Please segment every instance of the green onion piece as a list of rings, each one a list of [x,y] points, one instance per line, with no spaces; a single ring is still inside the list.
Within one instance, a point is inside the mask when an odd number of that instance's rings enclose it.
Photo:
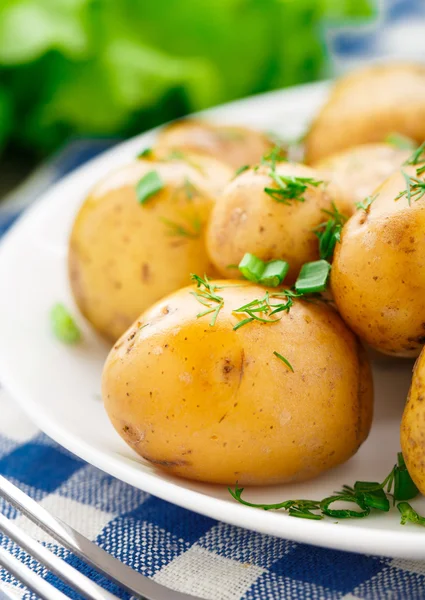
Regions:
[[[289,516],[313,520],[321,520],[323,519],[322,515],[313,513],[310,511],[306,509],[301,510],[294,508],[290,508],[288,511]]]
[[[249,165],[244,165],[240,167],[235,171],[235,176],[237,176],[242,173],[249,169],[250,168]]]
[[[322,260],[306,263],[302,267],[295,285],[295,289],[299,292],[304,294],[309,293],[320,292],[325,290],[331,266],[327,261],[322,259]]]
[[[367,506],[386,512],[390,510],[390,503],[382,487],[382,485],[377,482],[363,482],[359,481],[354,484],[355,495],[360,498],[363,503]]]
[[[67,344],[74,344],[81,340],[81,333],[74,320],[64,305],[60,303],[56,303],[52,308],[50,312],[50,319],[52,330],[57,339]]]
[[[259,282],[261,278],[265,268],[265,263],[254,255],[250,253],[246,253],[242,259],[239,264],[239,269],[243,276],[250,281],[257,283]]]
[[[390,134],[384,139],[385,143],[392,145],[399,149],[407,149],[414,150],[417,146],[416,142],[410,138],[401,134],[395,132]]]
[[[273,354],[288,366],[289,369],[293,372],[294,372],[294,370],[292,366],[288,360],[284,356],[280,354],[276,351],[274,351]]]
[[[263,285],[271,287],[277,287],[282,283],[286,276],[289,270],[289,265],[286,261],[280,260],[273,260],[265,264],[265,267],[260,279],[259,282]]]
[[[397,465],[395,469],[394,480],[394,496],[395,500],[409,500],[415,497],[419,494],[419,491],[415,484],[411,478],[406,466],[402,452],[398,453]]]
[[[359,497],[342,494],[329,497],[321,501],[320,506],[321,509],[324,514],[331,517],[340,519],[351,518],[362,518],[368,516],[370,512],[370,509]],[[355,503],[363,510],[360,511],[355,511],[347,509],[330,509],[329,506],[336,501],[341,501]]]
[[[147,148],[146,148],[137,155],[137,158],[144,158],[148,157],[153,154],[153,149],[149,147]]]
[[[139,181],[136,186],[136,193],[139,204],[144,204],[149,198],[159,192],[165,186],[160,176],[157,171],[153,170],[145,174]]]
[[[397,504],[397,508],[401,514],[401,524],[404,525],[408,522],[420,525],[425,527],[425,518],[420,515],[411,507],[409,503],[405,502],[401,502]]]

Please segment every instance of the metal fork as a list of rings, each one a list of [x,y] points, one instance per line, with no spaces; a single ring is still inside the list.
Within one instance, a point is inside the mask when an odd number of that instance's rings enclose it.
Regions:
[[[113,557],[58,518],[52,515],[35,501],[6,479],[0,475],[0,496],[11,504],[65,547],[70,550],[85,562],[127,591],[139,598],[146,600],[200,600],[191,595],[172,590],[140,574]],[[13,521],[0,514],[0,531],[2,532],[63,580],[79,592],[82,596],[91,600],[118,600],[115,596],[97,584],[52,553],[44,546],[37,542],[13,523]],[[0,546],[0,564],[26,586],[44,600],[65,600],[67,597],[42,578],[25,566]]]

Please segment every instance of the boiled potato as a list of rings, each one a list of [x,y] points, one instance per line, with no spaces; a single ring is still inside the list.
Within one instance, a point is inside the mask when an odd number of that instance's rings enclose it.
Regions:
[[[76,301],[83,314],[100,333],[114,341],[128,328],[140,312],[165,295],[189,282],[189,272],[213,273],[204,242],[204,229],[215,198],[210,186],[215,187],[199,170],[184,161],[162,162],[156,163],[138,160],[110,174],[93,189],[79,211],[71,233],[69,253],[69,272],[72,290]],[[141,205],[138,201],[136,190],[137,184],[146,174],[156,171],[164,187]]]
[[[391,132],[397,132],[421,143],[425,138],[425,65],[399,63],[368,66],[345,76],[336,82],[327,101],[315,119],[305,140],[306,161],[310,164],[314,164],[325,157],[350,147],[369,142],[382,142]]]
[[[144,312],[111,350],[103,371],[102,390],[106,410],[116,430],[133,449],[152,464],[172,474],[192,479],[223,484],[270,484],[310,479],[350,458],[366,438],[370,427],[372,412],[372,384],[370,370],[361,346],[334,310],[325,304],[295,300],[290,310],[274,323],[251,322],[235,330],[234,326],[248,315],[234,310],[264,296],[267,288],[230,280],[214,283],[213,289],[203,286],[185,288],[172,294]],[[276,290],[269,289],[272,304],[287,302],[273,297]],[[293,370],[275,355],[274,350],[287,359]],[[210,310],[200,300],[210,304],[213,312],[200,316],[202,312]],[[216,300],[207,300],[212,291]]]
[[[423,349],[417,361],[414,368],[412,381],[407,402],[404,411],[401,426],[401,445],[404,459],[410,475],[420,492],[425,496],[425,464],[424,460],[425,454],[425,410],[424,403],[425,397],[424,393],[425,389],[425,352]]]
[[[410,207],[406,195],[396,199],[400,192],[407,191],[405,179],[401,171],[393,175],[374,192],[376,199],[367,210],[359,210],[344,226],[340,243],[336,247],[331,275],[331,289],[340,314],[353,331],[374,348],[388,354],[410,357],[417,356],[425,342],[425,196],[413,195]],[[415,165],[402,168],[407,176],[417,177]],[[415,194],[415,189],[421,189],[412,187],[410,193]]]
[[[160,131],[158,138],[154,147],[154,152],[158,156],[167,158],[172,153],[178,151],[199,153],[209,155],[221,160],[235,169],[245,165],[256,164],[264,154],[272,148],[274,144],[263,133],[241,126],[220,125],[198,120],[187,119],[172,123]]]
[[[324,178],[330,180],[339,187],[350,200],[353,213],[356,209],[356,203],[363,201],[366,197],[371,195],[376,188],[405,162],[411,153],[410,149],[403,149],[387,143],[369,143],[353,147],[334,154],[316,162],[313,167],[322,173]]]
[[[159,156],[152,148],[144,159],[153,162],[184,162],[198,171],[205,179],[205,184],[215,196],[221,194],[225,186],[234,176],[234,169],[222,161],[208,155],[191,152],[174,151],[163,157]]]
[[[215,204],[207,230],[207,246],[209,254],[219,273],[225,277],[239,277],[238,270],[229,266],[238,264],[247,251],[266,261],[273,259],[285,259],[290,265],[287,282],[294,281],[303,263],[319,259],[318,238],[312,230],[328,218],[322,209],[331,209],[332,200],[336,199],[330,187],[323,183],[316,186],[308,184],[304,193],[298,198],[281,201],[273,198],[265,189],[278,189],[277,185],[271,176],[271,168],[265,164],[243,172],[229,183]],[[311,178],[316,181],[320,181],[320,174],[308,167],[294,163],[280,162],[275,167],[277,175],[292,178]]]

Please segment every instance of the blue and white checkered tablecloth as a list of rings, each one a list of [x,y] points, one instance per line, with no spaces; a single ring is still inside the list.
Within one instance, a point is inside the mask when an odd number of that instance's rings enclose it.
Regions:
[[[333,599],[356,600],[425,600],[425,562],[367,556],[314,547],[255,533],[225,524],[180,508],[127,485],[85,463],[56,444],[33,426],[4,390],[0,389],[0,472],[49,510],[131,567],[171,588],[212,600],[322,600]],[[78,143],[71,146],[33,178],[37,192],[75,165],[104,148],[102,143]],[[62,548],[11,507],[0,500],[0,510],[69,563],[77,567],[123,599],[129,596],[91,570],[70,552]],[[31,199],[31,187],[27,185],[0,207],[0,234]],[[0,534],[0,544],[9,549],[27,565],[74,598],[80,597]],[[9,575],[0,569],[0,590],[5,589],[17,599],[32,597]]]
[[[309,546],[240,529],[185,510],[127,485],[76,458],[37,430],[14,404],[3,389],[0,393],[0,472],[37,500],[46,508],[131,567],[167,586],[212,600],[323,600],[327,599],[420,600],[425,598],[425,563],[405,560],[359,555]],[[1,511],[67,561],[91,576],[121,598],[130,597],[84,565],[77,557],[57,545],[52,539],[9,506],[0,500]],[[9,549],[26,564],[74,598],[79,597],[11,542],[0,536],[0,544]],[[11,576],[0,570],[0,589],[13,590],[17,599],[29,598],[30,594],[16,584]]]

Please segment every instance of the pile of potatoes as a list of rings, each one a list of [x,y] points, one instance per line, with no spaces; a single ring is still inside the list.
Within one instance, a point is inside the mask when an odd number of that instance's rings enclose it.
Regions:
[[[369,67],[339,80],[304,138],[305,164],[290,162],[265,134],[245,128],[192,120],[180,121],[161,130],[154,147],[98,183],[80,208],[71,233],[69,253],[69,280],[79,308],[95,329],[114,344],[104,367],[102,389],[105,407],[116,430],[133,449],[152,464],[174,475],[215,483],[257,485],[306,480],[349,459],[367,437],[371,426],[373,407],[372,375],[364,344],[393,357],[417,357],[425,343],[425,167],[425,153],[412,151],[425,139],[425,67],[415,65],[393,64]],[[402,425],[402,450],[412,478],[425,494],[423,459],[425,439],[422,404],[425,397],[425,355],[420,355]],[[320,297],[293,297],[293,286],[303,264],[320,259],[318,231],[335,211],[346,219],[333,255],[329,291]],[[283,260],[289,263],[289,272],[279,290],[244,280],[237,266],[247,252],[264,261]],[[280,182],[302,182],[302,195],[288,200],[276,192]],[[150,179],[156,186],[140,199],[140,184]],[[190,273],[199,275],[190,286]]]

